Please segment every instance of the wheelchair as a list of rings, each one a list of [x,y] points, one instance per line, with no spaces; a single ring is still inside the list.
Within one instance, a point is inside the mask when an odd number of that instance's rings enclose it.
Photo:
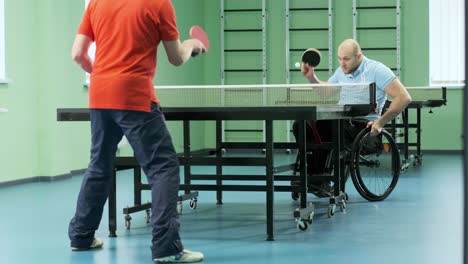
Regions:
[[[314,176],[333,175],[333,164],[332,159],[335,150],[331,149],[327,153],[323,171],[319,174],[307,173],[308,191],[321,198],[328,197],[333,197],[333,193],[334,188],[340,188],[340,192],[344,199],[341,204],[341,209],[345,209],[345,201],[349,200],[344,188],[346,182],[350,174],[354,186],[359,194],[365,199],[372,202],[381,201],[387,198],[392,192],[397,184],[399,178],[401,167],[400,154],[396,143],[389,132],[383,129],[380,134],[374,137],[370,137],[370,128],[364,128],[356,135],[352,144],[345,145],[339,156],[344,160],[345,168],[341,186],[330,186],[330,181],[322,181],[314,179]],[[312,149],[307,151],[307,163],[314,159],[314,155],[320,151]],[[298,154],[293,172],[295,176],[300,168],[300,159]],[[300,196],[298,192],[292,192],[291,195],[293,200],[298,200]],[[334,208],[328,212],[330,218],[334,213]],[[300,184],[300,182],[291,182],[292,186]],[[315,177],[318,179],[323,179],[323,177]]]

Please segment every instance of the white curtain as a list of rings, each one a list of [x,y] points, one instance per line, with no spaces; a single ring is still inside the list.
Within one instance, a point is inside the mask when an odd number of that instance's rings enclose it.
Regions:
[[[465,81],[465,64],[464,60],[465,56],[464,41],[465,37],[464,12],[464,0],[430,0],[430,32],[430,56],[429,60],[430,64],[430,85],[437,86],[463,86]]]
[[[5,21],[4,4],[4,0],[0,0],[0,82],[6,82],[5,57]]]

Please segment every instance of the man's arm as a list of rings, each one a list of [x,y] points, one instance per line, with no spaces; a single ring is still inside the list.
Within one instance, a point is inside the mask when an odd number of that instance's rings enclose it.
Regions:
[[[167,41],[163,41],[163,43],[168,59],[170,63],[176,66],[180,66],[187,62],[191,56],[195,56],[201,53],[207,52],[204,46],[199,40],[195,39],[189,39],[182,42],[178,39],[179,40]]]
[[[392,97],[392,101],[389,107],[385,113],[377,120],[371,125],[371,135],[377,135],[381,129],[385,126],[385,124],[392,120],[402,112],[408,105],[412,100],[409,94],[406,89],[401,83],[398,79],[394,79],[384,90],[386,94]]]
[[[88,36],[81,34],[77,34],[73,43],[71,56],[74,61],[85,71],[89,73],[92,73],[93,63],[90,58],[88,54],[88,51],[92,41]]]

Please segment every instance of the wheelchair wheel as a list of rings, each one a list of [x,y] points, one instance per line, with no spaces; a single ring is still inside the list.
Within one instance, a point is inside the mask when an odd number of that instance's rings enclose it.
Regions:
[[[351,175],[353,183],[356,189],[362,197],[369,201],[381,201],[388,197],[395,187],[398,181],[400,173],[400,156],[398,148],[395,142],[389,133],[384,130],[376,137],[369,137],[370,128],[366,128],[359,133],[353,143],[351,158]]]

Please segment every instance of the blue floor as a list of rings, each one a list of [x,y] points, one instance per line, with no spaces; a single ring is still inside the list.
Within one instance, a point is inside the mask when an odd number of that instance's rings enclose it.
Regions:
[[[380,263],[422,263],[426,264],[439,263],[457,264],[462,262],[463,217],[462,155],[430,155],[424,157],[423,166],[410,169],[402,175],[395,191],[384,202],[370,203],[361,198],[349,181],[347,186],[349,201],[346,212],[337,211],[334,217],[328,219],[323,208],[318,210],[311,227],[306,232],[298,232],[291,213],[299,204],[291,200],[289,193],[275,193],[275,242],[265,241],[265,193],[225,192],[223,206],[215,205],[215,192],[201,192],[197,210],[190,210],[186,202],[181,220],[181,235],[186,248],[203,251],[206,257],[205,263],[234,263],[238,264],[257,263],[273,264],[306,263]],[[70,251],[67,233],[68,222],[73,213],[81,177],[48,183],[33,183],[0,189],[0,198],[2,213],[0,220],[0,264],[35,263],[134,263],[152,263],[149,249],[151,229],[145,222],[145,213],[134,213],[130,231],[125,229],[121,208],[132,204],[132,179],[128,170],[118,174],[118,238],[107,238],[107,208],[97,235],[105,240],[104,249],[79,253]],[[327,200],[314,198],[311,194],[311,200],[326,206]],[[291,159],[291,155],[275,157],[279,160]],[[144,202],[150,196],[144,192]]]

